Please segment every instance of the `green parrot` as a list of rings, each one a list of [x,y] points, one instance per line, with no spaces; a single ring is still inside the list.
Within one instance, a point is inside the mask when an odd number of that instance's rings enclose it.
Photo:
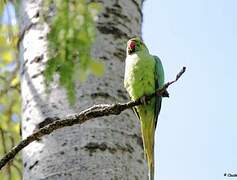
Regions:
[[[130,96],[133,101],[139,98],[152,93],[164,84],[164,72],[162,64],[160,59],[156,56],[151,55],[148,49],[144,43],[140,39],[136,37],[131,39],[127,42],[127,54],[126,59],[125,70],[124,85]],[[138,106],[133,109],[137,116],[140,120],[142,137],[143,141],[144,151],[147,161],[149,170],[149,174],[150,180],[154,180],[154,141],[155,131],[157,120],[161,107],[162,97],[157,96],[147,103],[144,101],[143,105]]]

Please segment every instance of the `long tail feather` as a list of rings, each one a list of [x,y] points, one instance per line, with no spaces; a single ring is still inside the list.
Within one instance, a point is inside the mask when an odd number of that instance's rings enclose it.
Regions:
[[[150,180],[154,180],[154,154],[153,157],[153,164],[152,162],[149,168],[149,178]]]
[[[146,158],[149,170],[149,180],[154,180],[154,138],[155,126],[154,121],[145,121],[145,122],[143,121],[141,126],[143,139],[144,151]]]

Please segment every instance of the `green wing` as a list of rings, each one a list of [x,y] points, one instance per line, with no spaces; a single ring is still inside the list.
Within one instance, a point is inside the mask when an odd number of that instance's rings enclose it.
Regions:
[[[164,83],[164,72],[163,67],[161,61],[157,56],[153,56],[156,62],[155,69],[155,88],[156,90],[161,87]],[[155,110],[155,126],[156,128],[159,112],[160,114],[161,105],[162,101],[162,97],[160,96],[156,96],[155,99],[156,97],[155,103],[156,101]]]

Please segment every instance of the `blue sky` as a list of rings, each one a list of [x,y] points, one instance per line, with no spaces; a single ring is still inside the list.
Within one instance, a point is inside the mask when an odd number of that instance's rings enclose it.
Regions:
[[[236,129],[237,125],[237,79],[237,12],[237,1],[233,0],[151,0],[147,0],[144,4],[143,38],[149,48],[151,53],[158,55],[161,59],[166,73],[166,80],[172,80],[183,65],[187,66],[187,71],[179,82],[172,86],[169,90],[171,98],[163,100],[163,105],[156,133],[156,180],[225,180],[231,178],[224,177],[224,173],[233,173],[237,174],[237,133]]]
[[[10,24],[8,23],[15,24],[16,24],[15,11],[14,7],[12,3],[8,3],[8,5],[6,7],[5,9],[4,7],[3,16],[0,17],[1,21],[1,23],[6,24]]]

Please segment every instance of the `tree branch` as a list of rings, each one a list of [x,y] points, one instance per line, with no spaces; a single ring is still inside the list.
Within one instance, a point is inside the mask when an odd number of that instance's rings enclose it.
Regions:
[[[12,148],[0,161],[0,170],[12,159],[16,156],[16,154],[22,150],[25,147],[34,141],[37,140],[43,136],[51,133],[56,130],[67,126],[71,126],[77,124],[81,124],[90,119],[96,118],[99,117],[113,115],[117,115],[121,113],[121,112],[125,110],[142,104],[142,97],[139,99],[125,103],[109,104],[105,104],[95,105],[77,114],[74,114],[61,119],[55,118],[47,118],[47,121],[51,122],[53,122],[41,128],[26,138],[20,141],[19,144]],[[183,67],[181,71],[176,75],[176,79],[170,82],[168,82],[151,95],[145,96],[145,101],[149,101],[150,100],[155,96],[162,96],[162,95],[168,87],[177,81],[182,76],[186,69],[186,67]]]

